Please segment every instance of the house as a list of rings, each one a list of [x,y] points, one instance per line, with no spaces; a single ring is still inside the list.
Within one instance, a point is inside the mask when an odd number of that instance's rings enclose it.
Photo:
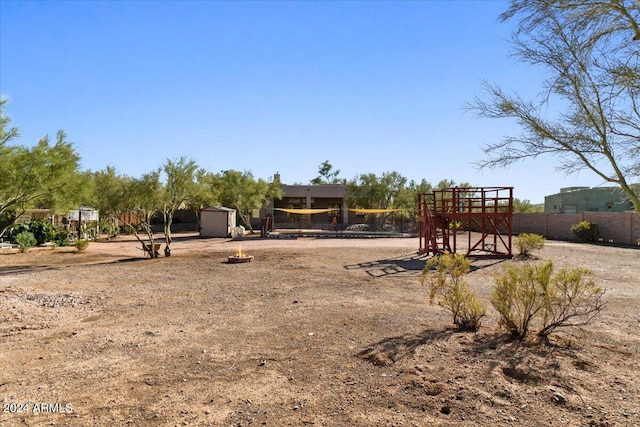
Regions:
[[[622,212],[634,209],[630,200],[619,187],[567,187],[561,189],[559,193],[551,195],[545,197],[544,210],[545,213],[553,213],[574,214],[585,211],[600,212]]]
[[[271,215],[274,225],[279,228],[331,229],[334,225],[338,228],[358,221],[356,215],[348,210],[347,197],[348,191],[346,181],[336,184],[302,185],[280,185],[284,195],[280,200],[275,199],[260,213],[264,216]],[[274,174],[274,182],[280,182],[280,174]]]

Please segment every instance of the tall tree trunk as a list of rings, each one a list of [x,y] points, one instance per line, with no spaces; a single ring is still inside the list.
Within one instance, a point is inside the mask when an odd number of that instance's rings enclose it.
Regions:
[[[169,257],[171,253],[170,245],[172,241],[171,232],[171,227],[173,216],[173,212],[170,210],[164,210],[163,214],[164,218],[164,229],[165,241],[166,245],[164,251],[166,257]]]
[[[237,211],[240,216],[240,218],[252,235],[253,233],[254,235],[254,231],[251,225],[250,217],[249,216],[244,214],[239,210],[237,210]]]
[[[200,210],[195,211],[194,209],[194,212],[196,216],[196,231],[199,233],[201,230],[201,219]]]
[[[149,252],[150,258],[156,258],[160,256],[155,250],[155,244],[154,240],[153,231],[150,224],[150,218],[146,218],[140,222],[140,224],[144,230],[149,240],[150,250]],[[124,224],[134,233],[134,235],[144,248],[146,244],[145,243],[138,233],[135,226],[130,222],[123,219]],[[139,218],[137,214],[135,218]]]

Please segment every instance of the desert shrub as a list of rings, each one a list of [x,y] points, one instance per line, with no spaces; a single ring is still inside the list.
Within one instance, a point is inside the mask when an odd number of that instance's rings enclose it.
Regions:
[[[463,223],[460,221],[453,221],[448,224],[449,231],[450,230],[461,230],[463,226]]]
[[[464,255],[447,253],[438,257],[434,257],[427,262],[420,279],[422,284],[429,283],[430,295],[429,293],[430,303],[434,302],[436,296],[440,297],[439,304],[446,308],[452,315],[454,324],[460,329],[476,331],[481,325],[481,319],[486,315],[486,309],[477,298],[474,292],[470,289],[462,277],[470,271],[470,262]]]
[[[526,264],[520,267],[513,264],[506,265],[495,279],[496,285],[492,293],[491,303],[500,315],[500,326],[509,331],[514,338],[523,339],[528,335],[530,326],[544,305],[540,289],[544,286],[540,283],[548,283],[554,265],[549,261],[541,266]]]
[[[119,227],[117,219],[115,221],[109,218],[110,219],[100,219],[99,223],[99,227],[101,231],[107,234],[108,238],[117,237],[120,232],[120,227]]]
[[[597,240],[599,233],[598,227],[596,223],[592,223],[588,221],[582,221],[578,223],[571,226],[571,232],[581,240],[587,242],[594,242]]]
[[[532,251],[537,250],[541,250],[544,246],[545,240],[543,236],[537,234],[531,233],[521,233],[515,240],[515,245],[519,253],[519,256],[526,257],[530,256]]]
[[[15,241],[18,245],[21,252],[26,252],[32,247],[36,245],[36,239],[32,233],[28,231],[23,231],[15,236]]]
[[[75,247],[76,247],[78,252],[82,252],[87,249],[87,248],[89,245],[89,241],[80,239],[75,242]]]
[[[545,340],[550,334],[563,327],[587,325],[601,310],[604,306],[602,299],[603,291],[596,287],[592,280],[583,280],[590,273],[584,269],[562,269],[554,277],[552,260],[540,265],[527,264],[520,266],[512,264],[505,266],[495,280],[496,285],[492,293],[491,302],[500,315],[500,326],[509,331],[514,338],[523,340],[529,336],[533,327],[538,327],[537,336]]]
[[[604,290],[596,286],[593,280],[587,277],[591,274],[590,270],[579,268],[563,269],[558,271],[549,285],[545,290],[545,303],[542,313],[542,320],[541,329],[537,332],[538,337],[545,339],[552,333],[561,328],[588,325],[600,312],[606,304],[603,300]]]
[[[51,241],[57,245],[60,246],[67,246],[69,243],[69,236],[70,234],[68,230],[67,230],[63,227],[58,227],[60,228],[56,228],[55,233]]]

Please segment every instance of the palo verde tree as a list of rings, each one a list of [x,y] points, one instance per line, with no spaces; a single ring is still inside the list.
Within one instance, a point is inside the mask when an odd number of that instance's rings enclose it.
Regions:
[[[417,224],[418,218],[418,193],[429,193],[433,190],[431,183],[423,179],[418,183],[412,180],[399,192],[396,201],[396,207],[404,210],[398,212],[398,216],[402,219],[407,219],[411,221],[413,225]]]
[[[407,182],[407,178],[396,172],[386,172],[379,176],[373,173],[366,174],[362,174],[349,182],[347,187],[349,204],[354,207],[366,209],[391,209],[398,208],[398,204],[401,200],[402,193]],[[377,217],[379,224],[384,224],[389,213]],[[370,224],[376,226],[376,217],[371,217]]]
[[[184,205],[192,196],[196,194],[196,174],[198,167],[194,160],[183,157],[177,160],[167,160],[162,168],[165,175],[166,180],[163,191],[163,206],[162,210],[163,214],[165,244],[165,256],[170,256],[170,245],[172,241],[171,232],[171,227],[174,215],[177,209]]]
[[[137,240],[145,246],[145,243],[140,235],[138,231],[138,226],[147,236],[151,250],[150,254],[152,258],[157,256],[154,250],[154,237],[152,227],[152,219],[155,213],[163,208],[163,189],[160,180],[160,169],[146,173],[137,179],[132,179],[126,183],[125,197],[123,201],[124,208],[130,215],[123,216],[123,221],[134,234]],[[131,219],[136,218],[135,222]]]
[[[0,236],[15,223],[16,219],[28,208],[45,207],[51,209],[67,209],[77,200],[82,180],[79,170],[79,156],[70,142],[66,141],[66,135],[63,130],[58,132],[55,143],[51,143],[47,135],[31,148],[9,144],[19,133],[16,127],[9,127],[10,119],[4,115],[4,106],[7,100],[0,100]]]
[[[526,213],[544,212],[543,206],[538,206],[533,204],[527,199],[523,199],[523,200],[514,197],[513,202],[513,212]]]
[[[117,236],[119,232],[119,223],[127,207],[126,203],[132,179],[127,176],[118,174],[114,167],[108,166],[104,170],[98,171],[92,173],[92,180],[93,196],[90,203],[99,210],[102,221],[105,223],[104,231],[111,237]]]
[[[436,186],[437,191],[438,190],[445,190],[456,187],[463,188],[473,187],[467,182],[462,182],[458,184],[453,180],[451,179],[442,179],[444,180],[440,180]]]
[[[488,159],[477,163],[481,167],[504,167],[521,160],[546,155],[554,156],[559,162],[558,169],[570,175],[584,169],[590,170],[605,181],[619,186],[630,199],[636,212],[640,214],[640,195],[632,183],[640,177],[640,30],[638,24],[640,13],[640,2],[633,0],[592,1],[588,0],[567,1],[563,0],[512,0],[509,9],[500,16],[503,21],[518,19],[518,26],[513,35],[513,56],[521,62],[540,67],[547,73],[539,101],[525,100],[518,95],[505,92],[498,85],[486,85],[487,100],[477,98],[467,107],[482,117],[515,120],[522,128],[522,135],[506,137],[503,141],[487,146]]]
[[[218,191],[218,199],[223,205],[234,208],[237,212],[241,220],[249,230],[253,233],[251,222],[251,217],[254,210],[266,207],[274,198],[281,198],[283,193],[278,182],[268,181],[261,179],[255,179],[250,171],[241,172],[234,170],[226,170],[215,176],[214,185]]]
[[[197,220],[197,231],[200,231],[200,221],[201,223],[200,211],[207,206],[212,206],[218,204],[218,189],[216,185],[216,179],[214,174],[202,168],[195,171],[195,181],[193,190],[185,201],[185,208],[194,212]]]
[[[336,184],[342,181],[338,176],[340,173],[339,169],[334,170],[332,164],[327,160],[319,165],[318,170],[318,176],[310,181],[312,185],[331,184]]]

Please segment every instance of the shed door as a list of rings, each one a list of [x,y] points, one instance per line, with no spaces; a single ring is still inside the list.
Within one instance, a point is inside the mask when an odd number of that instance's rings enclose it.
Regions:
[[[201,219],[201,228],[202,226],[201,234],[202,236],[211,237],[228,237],[227,218],[227,212],[203,212]]]

